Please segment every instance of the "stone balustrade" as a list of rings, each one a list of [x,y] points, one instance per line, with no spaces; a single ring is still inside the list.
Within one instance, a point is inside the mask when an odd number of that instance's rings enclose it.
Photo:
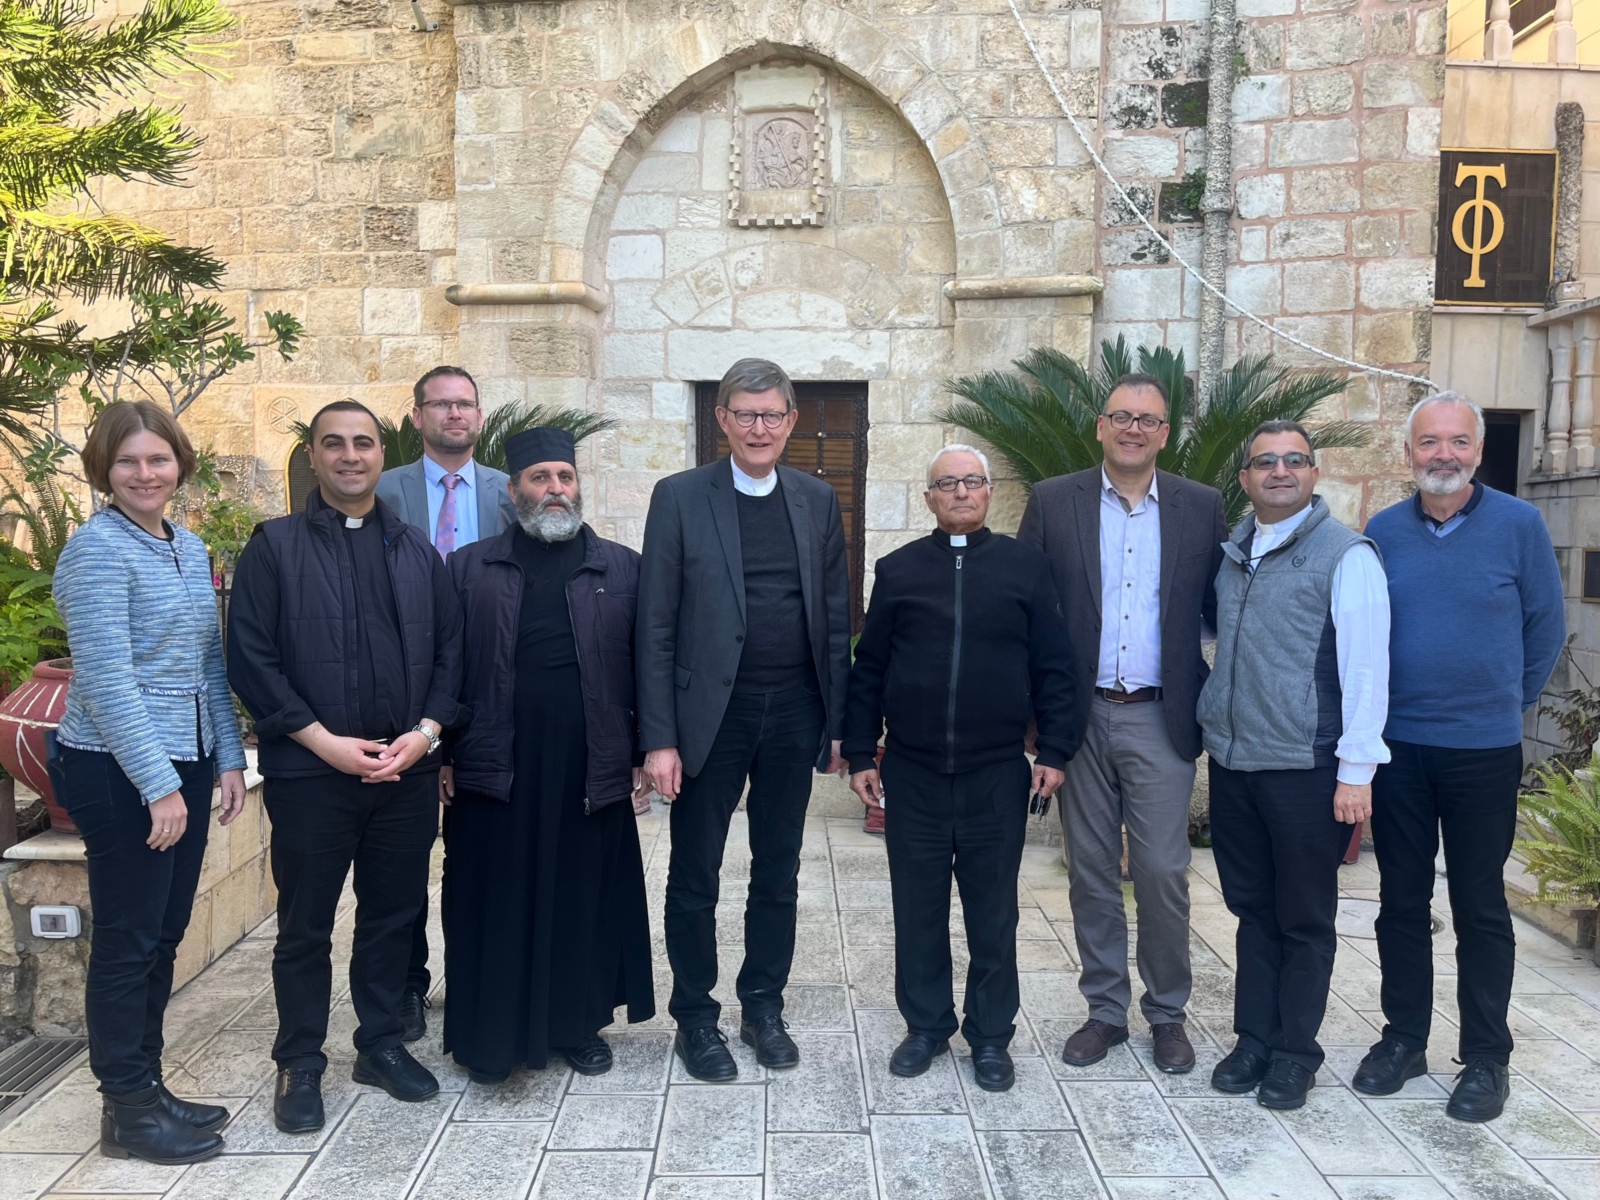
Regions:
[[[1561,305],[1528,318],[1529,329],[1543,329],[1548,349],[1549,373],[1548,397],[1543,422],[1543,451],[1538,463],[1538,473],[1553,475],[1592,471],[1596,466],[1597,419],[1596,398],[1597,350],[1600,346],[1600,298]]]

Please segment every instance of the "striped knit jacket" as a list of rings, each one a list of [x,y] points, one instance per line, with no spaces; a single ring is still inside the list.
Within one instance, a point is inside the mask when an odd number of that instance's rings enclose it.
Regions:
[[[70,538],[59,559],[53,582],[54,595],[67,631],[74,672],[57,738],[66,747],[111,753],[147,804],[178,790],[181,780],[171,761],[196,761],[205,753],[214,754],[218,772],[245,767],[245,759],[227,683],[216,600],[205,545],[194,533],[178,528],[173,543],[152,536],[114,509],[98,511]],[[203,745],[196,746],[197,726]]]

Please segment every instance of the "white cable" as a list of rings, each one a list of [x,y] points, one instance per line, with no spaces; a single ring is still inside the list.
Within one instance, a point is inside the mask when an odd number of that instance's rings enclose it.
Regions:
[[[1412,383],[1421,383],[1433,391],[1439,386],[1430,379],[1366,364],[1329,352],[1281,330],[1238,304],[1209,282],[1200,271],[1179,255],[1171,243],[1142,212],[1096,151],[1089,137],[1070,110],[1017,8],[1016,0],[1008,0],[1010,10],[1039,70],[1044,77],[1060,108],[1095,165],[1126,206],[1178,264],[1205,289],[1242,317],[1266,330],[1274,336],[1317,356],[1364,373],[1389,377]]]

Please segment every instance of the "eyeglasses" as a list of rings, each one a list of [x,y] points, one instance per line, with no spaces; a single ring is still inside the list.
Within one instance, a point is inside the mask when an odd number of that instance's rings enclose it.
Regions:
[[[1272,470],[1281,462],[1288,469],[1292,471],[1302,470],[1314,465],[1313,455],[1299,452],[1291,452],[1283,455],[1268,453],[1258,454],[1248,460],[1248,466],[1255,471],[1268,472]]]
[[[466,412],[476,410],[479,406],[478,401],[453,401],[429,401],[417,406],[423,409],[442,414],[455,410]]]
[[[954,492],[958,485],[964,485],[968,491],[974,491],[988,485],[989,481],[984,475],[972,474],[963,477],[947,476],[941,477],[931,481],[930,487],[947,493]]]
[[[779,428],[789,414],[788,412],[743,410],[735,410],[724,408],[723,411],[727,412],[742,429],[753,429],[759,417],[765,429],[772,430]]]
[[[1167,424],[1166,420],[1151,414],[1135,414],[1126,410],[1118,410],[1105,414],[1106,418],[1116,430],[1126,430],[1136,423],[1141,431],[1148,433],[1154,433]]]

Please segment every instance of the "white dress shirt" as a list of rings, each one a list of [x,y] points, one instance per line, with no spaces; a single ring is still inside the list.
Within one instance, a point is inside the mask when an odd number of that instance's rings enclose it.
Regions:
[[[423,463],[428,509],[428,524],[426,532],[429,542],[434,543],[437,539],[439,514],[442,508],[445,490],[443,480],[446,475],[453,473],[461,475],[455,491],[456,507],[455,548],[460,548],[479,540],[478,509],[475,493],[476,476],[474,460],[470,458],[457,472],[449,472],[424,453]]]
[[[1096,686],[1130,691],[1161,685],[1160,576],[1161,547],[1158,484],[1153,476],[1147,495],[1131,510],[1103,470],[1099,512],[1099,540],[1101,571],[1101,632]]]
[[[778,475],[775,467],[765,476],[760,478],[752,477],[741,470],[736,461],[730,457],[730,465],[732,469],[734,486],[737,492],[756,497],[769,496],[778,485]]]
[[[1355,785],[1370,784],[1378,764],[1390,762],[1390,753],[1381,736],[1387,720],[1390,618],[1387,582],[1380,560],[1372,547],[1362,542],[1349,549],[1336,567],[1332,583],[1331,614],[1335,626],[1337,665],[1342,697],[1343,733],[1336,748],[1339,782]],[[1293,533],[1310,511],[1309,507],[1277,524],[1257,523],[1251,549],[1251,567]]]

